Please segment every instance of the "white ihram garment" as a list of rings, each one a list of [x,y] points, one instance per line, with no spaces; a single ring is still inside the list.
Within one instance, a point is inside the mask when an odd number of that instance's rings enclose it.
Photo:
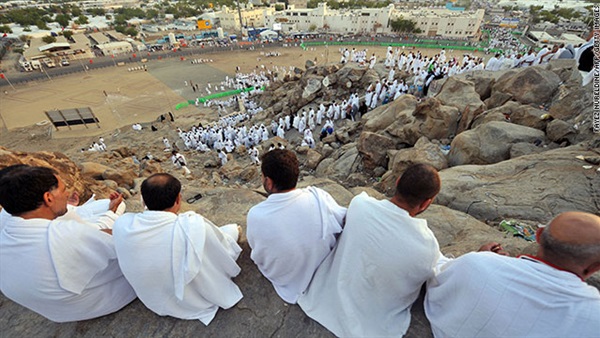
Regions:
[[[193,212],[187,212],[179,215],[163,211],[146,211],[138,214],[128,213],[119,218],[115,224],[113,232],[116,250],[123,273],[134,289],[142,302],[151,310],[161,316],[167,315],[183,319],[199,319],[207,326],[214,317],[219,307],[227,309],[235,305],[242,297],[242,293],[231,278],[239,274],[240,269],[235,261],[242,250],[237,243],[237,228],[235,224],[218,228],[212,222]]]

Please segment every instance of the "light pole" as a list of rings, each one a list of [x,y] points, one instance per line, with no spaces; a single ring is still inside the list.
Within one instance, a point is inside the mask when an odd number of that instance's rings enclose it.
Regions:
[[[87,73],[87,69],[86,68],[83,64],[81,60],[82,59],[78,59],[79,62],[85,72]]]
[[[40,68],[41,72],[45,73],[49,80],[52,81],[52,80],[47,71],[45,70],[44,69],[44,68],[41,62],[40,63]]]
[[[240,38],[244,37],[243,36],[243,24],[242,20],[241,9],[240,5],[239,0],[236,0],[238,12],[238,14],[240,25]]]

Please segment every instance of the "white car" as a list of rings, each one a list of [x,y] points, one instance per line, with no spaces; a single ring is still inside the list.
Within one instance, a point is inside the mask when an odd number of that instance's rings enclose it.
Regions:
[[[66,59],[62,59],[60,62],[61,66],[69,66],[70,64],[68,60]]]

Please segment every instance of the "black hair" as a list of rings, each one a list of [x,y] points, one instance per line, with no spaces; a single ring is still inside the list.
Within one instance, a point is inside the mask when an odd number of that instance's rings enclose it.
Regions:
[[[35,167],[19,164],[0,169],[0,204],[11,215],[18,216],[26,212],[33,211],[42,205],[44,201],[44,194],[58,187],[57,172],[53,169],[45,167]]]
[[[263,175],[270,178],[273,182],[276,189],[280,191],[292,189],[296,187],[299,174],[299,163],[297,157],[292,151],[285,149],[275,149],[264,154],[263,153],[261,168]]]
[[[398,181],[395,194],[410,206],[415,207],[419,205],[426,200],[434,197],[439,193],[441,186],[441,181],[436,169],[429,165],[425,164],[416,164],[406,169]]]
[[[179,180],[170,174],[164,173],[159,173],[151,176],[144,181],[141,186],[141,192],[144,203],[149,210],[158,211],[166,210],[174,205],[178,196],[181,191],[181,184]]]

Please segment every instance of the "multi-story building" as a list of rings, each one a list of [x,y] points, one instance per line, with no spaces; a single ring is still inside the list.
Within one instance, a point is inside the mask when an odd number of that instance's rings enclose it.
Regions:
[[[409,19],[416,22],[416,27],[420,29],[424,36],[441,36],[451,38],[459,38],[478,37],[479,29],[484,17],[484,10],[462,10],[441,8],[396,9],[392,4],[383,8],[370,8],[333,10],[327,7],[326,3],[320,3],[317,8],[309,9],[296,9],[292,6],[286,10],[274,12],[273,15],[264,19],[266,26],[272,27],[276,23],[280,23],[284,32],[300,31],[304,32],[317,31],[325,31],[334,33],[349,34],[392,33],[391,21],[400,18]]]
[[[420,29],[422,34],[430,37],[439,36],[450,38],[473,38],[479,36],[479,29],[485,13],[483,9],[463,11],[456,10],[452,10],[445,8],[422,8],[418,9],[405,11],[394,11],[394,18],[400,18],[409,19],[416,22],[416,27]]]
[[[243,26],[248,27],[264,27],[266,23],[266,18],[273,15],[275,11],[275,7],[264,7],[254,8],[250,6],[247,8],[241,9],[241,14]],[[220,25],[225,30],[230,30],[237,31],[241,30],[239,14],[237,9],[231,9],[224,5],[220,12],[215,12],[215,16],[219,18]]]
[[[333,10],[327,7],[326,3],[319,3],[317,8],[309,9],[303,8],[297,9],[290,5],[287,10],[275,12],[274,15],[266,19],[267,26],[271,26],[275,23],[281,23],[283,32],[295,30],[307,32],[312,31],[323,31],[346,34],[361,34],[390,31],[387,28],[395,5],[390,5],[384,8],[371,8],[353,9]]]

